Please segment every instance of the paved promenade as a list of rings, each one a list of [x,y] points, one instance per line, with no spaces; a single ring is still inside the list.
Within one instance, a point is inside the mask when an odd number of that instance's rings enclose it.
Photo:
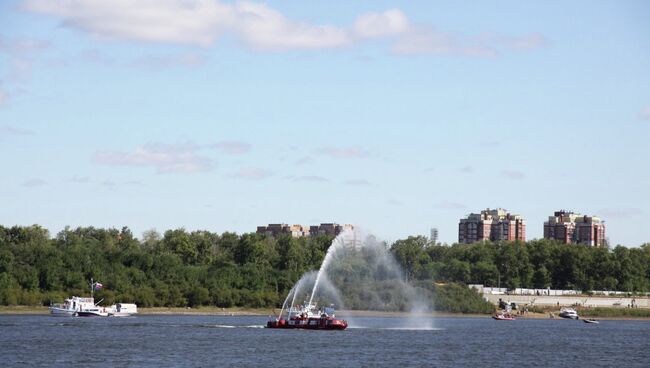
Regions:
[[[587,296],[547,296],[525,295],[489,294],[482,294],[487,300],[495,304],[501,299],[506,302],[514,302],[523,305],[525,304],[539,306],[572,306],[577,305],[587,307],[619,307],[624,308],[633,305],[639,308],[650,308],[650,298],[644,297],[635,297],[595,296],[591,297]]]

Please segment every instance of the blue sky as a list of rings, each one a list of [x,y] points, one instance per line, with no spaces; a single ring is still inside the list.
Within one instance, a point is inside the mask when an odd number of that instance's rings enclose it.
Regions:
[[[83,1],[30,0],[0,2],[0,163],[4,171],[0,183],[0,224],[42,224],[54,234],[66,226],[129,227],[138,235],[151,228],[249,232],[259,225],[278,222],[308,224],[323,222],[353,223],[389,241],[439,228],[441,242],[456,242],[458,218],[485,208],[503,207],[526,218],[528,239],[541,237],[544,219],[560,208],[603,217],[611,243],[636,246],[649,241],[650,133],[650,4],[645,1],[553,1],[538,3],[511,1],[478,2],[470,5],[452,1],[355,1],[298,3],[294,1],[234,2],[207,0],[147,0]]]

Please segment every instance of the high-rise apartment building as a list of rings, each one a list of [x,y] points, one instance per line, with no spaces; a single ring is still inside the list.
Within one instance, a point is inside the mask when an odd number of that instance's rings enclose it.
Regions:
[[[557,240],[566,244],[576,243],[577,244],[584,244],[597,247],[601,247],[606,245],[605,236],[605,222],[596,216],[589,216],[577,214],[569,211],[561,210],[555,212],[544,224],[544,238]]]
[[[310,226],[309,233],[313,236],[320,235],[337,236],[343,231],[347,229],[351,230],[354,229],[354,226],[350,224],[341,225],[334,223],[322,223],[319,225]]]
[[[279,236],[288,234],[295,238],[320,235],[337,236],[344,230],[349,229],[354,229],[354,226],[349,224],[341,225],[334,223],[321,223],[323,224],[308,227],[296,224],[297,225],[290,225],[282,223],[277,224],[270,224],[266,226],[258,226],[256,233],[273,236]]]
[[[257,226],[257,234],[263,234],[272,236],[276,236],[288,234],[295,238],[301,237],[309,235],[309,228],[299,225],[289,225],[282,223],[280,224],[270,224],[267,226]]]
[[[505,209],[498,208],[492,210],[488,208],[477,215],[473,213],[466,218],[460,220],[458,238],[460,243],[471,243],[479,241],[525,241],[525,221],[521,216],[508,213]]]

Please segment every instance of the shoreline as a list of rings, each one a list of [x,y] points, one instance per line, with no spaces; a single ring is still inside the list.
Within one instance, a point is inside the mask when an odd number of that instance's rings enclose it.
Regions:
[[[207,307],[194,308],[186,307],[150,307],[150,308],[138,308],[139,315],[186,315],[209,316],[273,316],[279,314],[279,309],[259,308],[229,308]],[[491,318],[491,314],[439,312],[418,313],[377,311],[365,310],[340,310],[337,314],[342,318],[367,317],[396,318],[414,317],[453,318]],[[48,307],[29,306],[0,306],[0,315],[49,315],[49,311]],[[591,317],[585,316],[584,318],[594,318],[600,320],[613,320],[650,321],[650,317],[623,316],[601,317]],[[527,319],[546,320],[564,320],[561,318],[550,319],[548,313],[533,313],[531,312],[526,315],[516,317],[523,320]]]

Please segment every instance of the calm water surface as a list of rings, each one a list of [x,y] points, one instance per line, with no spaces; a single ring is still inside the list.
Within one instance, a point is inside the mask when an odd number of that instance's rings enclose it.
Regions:
[[[206,316],[147,316],[94,319],[38,316],[0,315],[0,367],[45,367],[218,367],[223,366],[306,367],[444,366],[547,367],[650,367],[650,321],[602,321],[598,326],[570,320],[539,320],[495,321],[489,318],[434,318],[416,323],[422,326],[433,323],[433,330],[400,329],[408,324],[401,318],[357,318],[351,323],[358,328],[339,331],[272,330],[262,328],[267,317]]]

